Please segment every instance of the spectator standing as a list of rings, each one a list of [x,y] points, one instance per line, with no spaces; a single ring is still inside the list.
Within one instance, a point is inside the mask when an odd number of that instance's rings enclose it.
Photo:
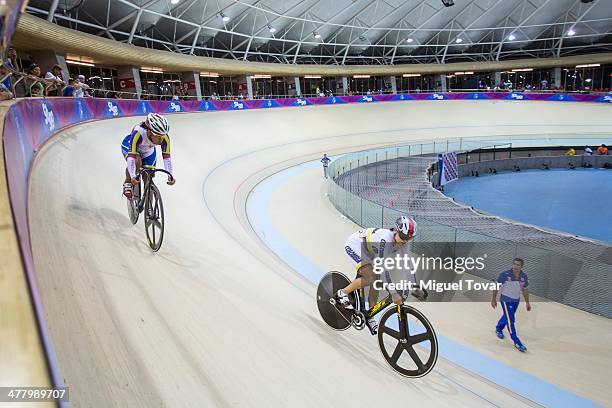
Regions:
[[[27,74],[28,75],[25,80],[25,86],[26,90],[25,95],[27,97],[40,97],[44,95],[45,88],[43,84],[41,77],[40,79],[41,71],[39,64],[32,63],[28,69]]]
[[[5,64],[10,68],[16,71],[21,71],[22,69],[19,63],[16,49],[13,47],[9,47],[7,51],[7,59],[5,60]]]
[[[3,65],[14,71],[21,71],[21,67],[19,65],[17,58],[17,53],[14,47],[9,47],[7,51],[7,59],[5,60]],[[8,90],[10,90],[12,85],[11,84],[11,80],[8,76],[3,82],[4,87]],[[8,70],[3,76],[8,74]]]
[[[68,86],[67,86],[63,89],[62,96],[67,97],[74,97],[75,90],[76,90],[75,86],[76,80],[72,78],[70,78],[68,82]]]
[[[78,75],[75,84],[74,97],[78,98],[82,98],[90,95],[85,91],[85,89],[90,87],[85,83],[85,76],[83,75]]]
[[[589,146],[585,146],[584,151],[584,156],[592,156],[593,152],[593,151]]]
[[[527,312],[531,310],[531,306],[529,301],[528,282],[528,277],[522,270],[524,263],[523,259],[519,258],[515,258],[512,264],[512,268],[503,272],[498,276],[497,281],[501,285],[501,291],[500,302],[502,306],[502,315],[496,326],[496,333],[498,338],[504,339],[503,329],[507,327],[511,338],[515,346],[519,351],[523,352],[527,350],[518,337],[515,328],[515,314],[518,308],[520,301],[521,291],[525,299]],[[494,290],[492,295],[491,306],[496,309],[497,303],[497,296],[498,290]]]
[[[328,176],[328,175],[327,171],[329,163],[332,160],[328,158],[327,154],[324,154],[322,159],[321,160],[323,167],[324,176],[327,180]]]
[[[600,147],[598,147],[597,151],[596,151],[598,155],[607,155],[608,153],[608,149],[606,145],[602,143]]]
[[[52,67],[52,70],[45,74],[45,78],[49,84],[47,88],[47,96],[60,96],[62,89],[66,84],[62,78],[61,73],[61,67],[57,64]]]
[[[568,151],[564,154],[570,156],[575,156],[576,153],[574,148],[572,147],[570,147]]]
[[[5,86],[4,82],[0,84],[0,100],[7,100],[15,98],[13,94],[10,90],[10,89]],[[7,75],[9,73],[5,66],[0,66],[0,75],[3,76]],[[10,82],[9,80],[9,84],[10,86]]]

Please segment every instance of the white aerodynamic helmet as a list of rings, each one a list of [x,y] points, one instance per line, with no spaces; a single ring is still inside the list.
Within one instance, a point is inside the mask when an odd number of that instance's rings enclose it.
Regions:
[[[396,220],[395,227],[400,236],[401,240],[406,240],[411,238],[416,235],[417,225],[413,218],[406,216],[401,216]]]
[[[150,130],[154,133],[163,135],[168,134],[169,130],[169,125],[167,119],[160,115],[156,113],[149,113],[147,116],[147,124]]]

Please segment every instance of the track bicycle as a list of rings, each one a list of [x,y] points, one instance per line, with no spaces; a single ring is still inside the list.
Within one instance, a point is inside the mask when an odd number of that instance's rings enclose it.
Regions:
[[[139,183],[133,186],[133,191],[132,198],[127,200],[127,204],[129,217],[132,224],[136,224],[140,213],[144,212],[145,231],[149,247],[156,253],[161,247],[164,235],[164,211],[163,204],[160,192],[154,182],[155,173],[159,172],[166,173],[171,181],[173,179],[172,175],[164,169],[154,168],[141,168],[135,177],[139,179]]]
[[[337,300],[336,294],[338,290],[347,286],[351,281],[341,272],[331,271],[322,278],[317,288],[317,305],[322,318],[331,327],[335,330],[342,331],[352,326],[359,331],[365,327],[368,318],[382,313],[378,327],[378,344],[384,358],[393,369],[400,374],[407,377],[417,378],[427,375],[433,368],[438,358],[438,341],[433,327],[428,319],[414,307],[405,304],[397,305],[393,303],[391,294],[379,301],[369,309],[365,309],[365,298],[363,289],[355,291],[349,295],[354,308],[350,310],[341,306]]]

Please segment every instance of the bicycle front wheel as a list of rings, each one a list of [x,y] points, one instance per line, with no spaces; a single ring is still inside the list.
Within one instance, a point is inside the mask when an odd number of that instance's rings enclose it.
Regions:
[[[433,327],[427,318],[419,311],[413,307],[406,305],[402,305],[398,314],[398,307],[394,305],[384,312],[379,323],[378,334],[379,346],[384,358],[394,370],[404,376],[415,378],[424,376],[432,370],[437,360],[438,354],[438,346],[437,337]]]
[[[164,212],[162,199],[159,191],[155,184],[151,183],[148,197],[145,197],[146,201],[144,216],[145,218],[145,228],[149,246],[155,252],[159,250],[162,244],[164,233]]]

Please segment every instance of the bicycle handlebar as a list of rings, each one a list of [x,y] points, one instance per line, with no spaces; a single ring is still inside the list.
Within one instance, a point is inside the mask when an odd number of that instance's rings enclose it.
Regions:
[[[149,173],[153,173],[160,172],[167,174],[169,178],[169,180],[174,180],[174,178],[171,173],[163,169],[157,168],[149,169],[151,168],[142,168],[136,173],[136,178],[139,178],[141,174],[145,172]]]

